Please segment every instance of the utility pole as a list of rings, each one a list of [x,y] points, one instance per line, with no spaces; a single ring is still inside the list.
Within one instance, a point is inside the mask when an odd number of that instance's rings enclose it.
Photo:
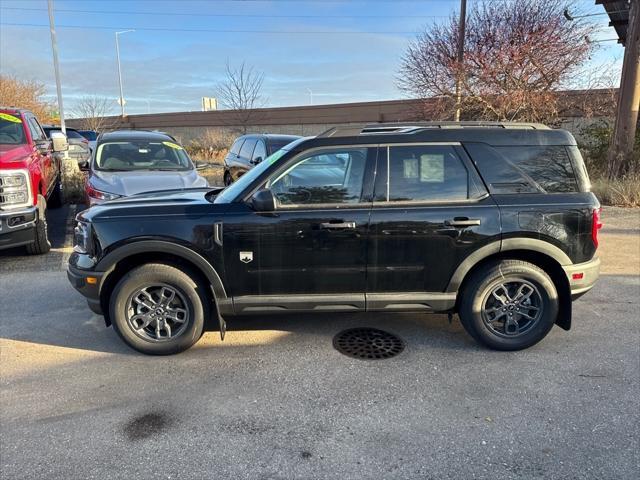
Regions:
[[[631,1],[630,7],[629,18],[621,80],[618,97],[618,102],[612,142],[608,154],[608,177],[613,180],[622,173],[624,163],[629,161],[633,151],[637,124],[640,99],[640,69],[639,65],[640,49],[640,1]]]
[[[118,73],[119,85],[119,89],[120,93],[119,102],[121,106],[121,115],[123,119],[125,116],[125,102],[123,94],[123,87],[121,69],[120,59],[119,40],[119,35],[122,34],[135,31],[136,30],[126,30],[124,31],[116,32],[115,35],[116,50],[117,60]]]
[[[62,97],[59,67],[58,59],[57,38],[55,28],[54,15],[53,0],[48,0],[48,12],[49,18],[52,49],[54,66],[56,85],[58,107],[61,127],[61,131],[66,135],[66,129],[64,117],[63,101]]]
[[[466,22],[466,0],[461,0],[459,25],[458,34],[458,44],[457,61],[458,67],[455,90],[456,99],[456,103],[454,120],[460,122],[462,94],[462,79],[463,71],[464,49],[464,45]]]
[[[313,91],[309,88],[307,88],[308,93],[309,91],[310,99],[310,105],[313,105],[314,101],[313,103]]]

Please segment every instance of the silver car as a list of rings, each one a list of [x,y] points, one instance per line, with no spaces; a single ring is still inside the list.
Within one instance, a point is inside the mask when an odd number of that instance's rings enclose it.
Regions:
[[[107,201],[144,192],[179,189],[208,187],[208,181],[198,174],[197,170],[184,148],[172,137],[163,133],[131,130],[105,133],[98,138],[95,150],[91,160],[85,189],[89,205],[94,205]]]

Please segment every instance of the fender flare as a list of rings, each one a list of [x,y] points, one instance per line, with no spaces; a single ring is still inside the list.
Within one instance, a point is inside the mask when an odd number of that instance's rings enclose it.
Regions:
[[[188,261],[193,264],[205,275],[211,286],[217,302],[225,302],[228,298],[225,288],[220,276],[213,266],[203,257],[194,250],[183,245],[161,240],[139,240],[121,246],[103,257],[94,267],[96,271],[108,272],[114,268],[117,263],[127,258],[137,254],[146,253],[168,253]]]
[[[527,250],[541,253],[555,260],[561,265],[570,265],[573,263],[566,253],[556,246],[542,240],[530,238],[508,238],[510,239],[497,240],[482,247],[471,254],[460,264],[454,272],[445,291],[448,292],[457,292],[461,285],[464,279],[471,269],[481,261],[492,255],[503,252],[515,250]]]

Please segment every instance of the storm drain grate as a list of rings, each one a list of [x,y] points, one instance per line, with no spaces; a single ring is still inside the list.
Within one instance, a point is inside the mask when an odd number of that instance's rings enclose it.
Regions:
[[[385,359],[393,357],[399,354],[403,351],[405,346],[403,341],[395,335],[384,331],[372,328],[353,328],[341,332],[336,335],[333,340],[334,348],[344,355],[355,358],[368,360]]]

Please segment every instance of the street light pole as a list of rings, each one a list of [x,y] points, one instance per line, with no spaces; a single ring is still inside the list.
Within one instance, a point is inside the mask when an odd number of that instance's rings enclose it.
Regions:
[[[58,59],[57,38],[55,28],[54,17],[53,0],[48,0],[48,11],[50,27],[50,31],[55,75],[57,96],[59,116],[60,118],[61,131],[66,135],[66,129],[64,117],[63,101],[62,97],[60,76]]]
[[[463,71],[464,49],[464,44],[466,24],[466,0],[461,0],[458,36],[457,66],[458,70],[456,74],[456,78],[455,93],[456,97],[455,118],[454,116],[455,121],[460,121],[462,96],[462,79]]]
[[[309,91],[310,99],[310,105],[313,105],[313,91],[309,88],[307,88],[308,93]]]
[[[124,31],[116,32],[115,35],[116,50],[117,60],[118,73],[120,96],[121,114],[124,119],[125,116],[125,105],[123,93],[123,88],[121,68],[120,58],[119,39],[119,35],[130,32],[134,32],[136,30],[126,30]]]

